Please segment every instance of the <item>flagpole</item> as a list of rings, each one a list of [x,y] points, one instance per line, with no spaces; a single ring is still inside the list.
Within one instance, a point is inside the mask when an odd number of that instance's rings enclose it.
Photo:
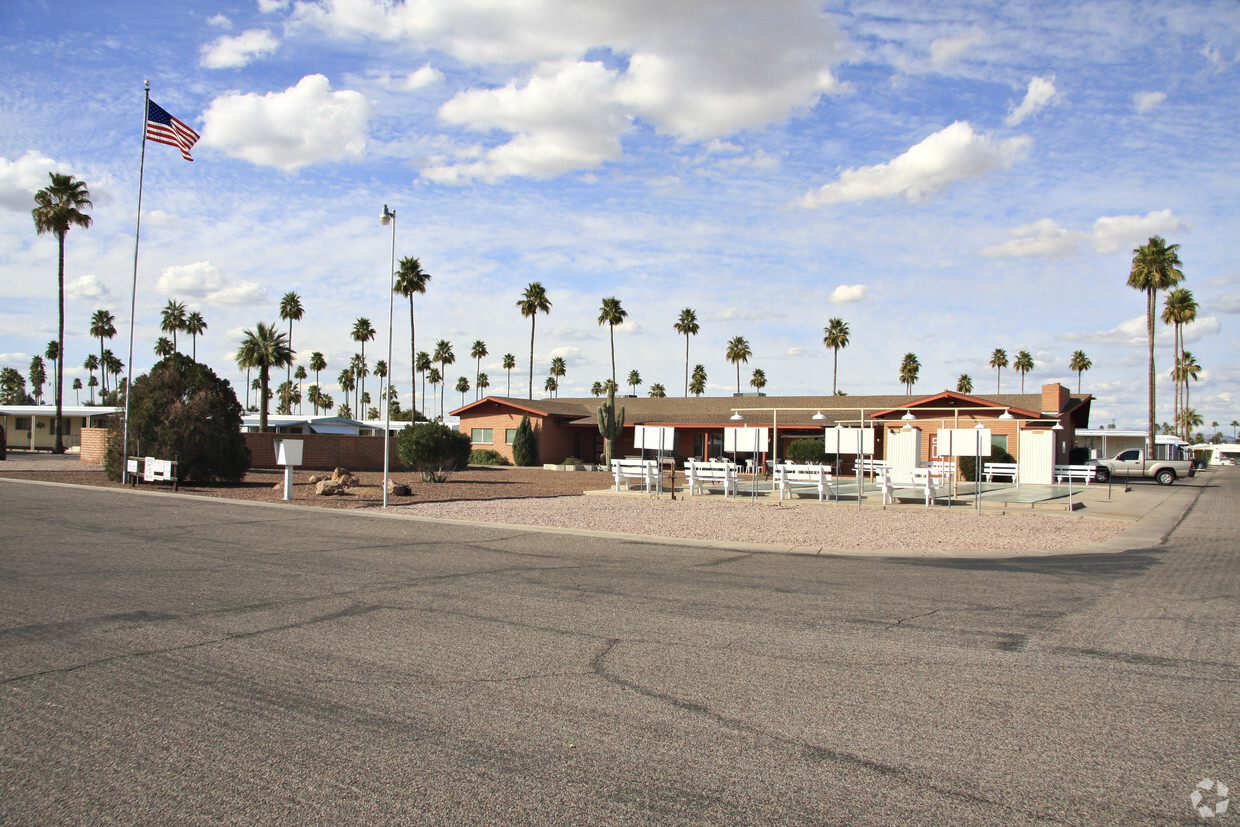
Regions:
[[[142,147],[140,159],[139,188],[138,195],[133,274],[131,294],[131,307],[129,345],[125,394],[125,412],[122,454],[122,485],[128,484],[128,473],[130,402],[132,388],[133,350],[136,308],[136,300],[143,180],[147,123],[149,114],[150,97],[149,92],[150,84],[148,79],[144,84],[144,106],[142,130]]]

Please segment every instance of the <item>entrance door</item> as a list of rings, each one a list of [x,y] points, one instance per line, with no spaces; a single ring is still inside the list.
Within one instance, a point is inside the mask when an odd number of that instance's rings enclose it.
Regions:
[[[920,451],[921,431],[916,429],[906,430],[901,429],[888,432],[887,451],[887,461],[895,468],[918,468],[921,455]]]
[[[1019,435],[1019,452],[1018,469],[1019,481],[1023,484],[1031,484],[1050,485],[1053,480],[1054,450],[1054,431],[1021,431]]]

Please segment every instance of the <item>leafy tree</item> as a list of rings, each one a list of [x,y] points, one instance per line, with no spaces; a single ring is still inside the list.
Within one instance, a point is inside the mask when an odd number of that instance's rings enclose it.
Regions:
[[[821,438],[806,438],[796,440],[790,443],[785,450],[785,456],[788,461],[795,463],[821,465],[830,462],[825,452],[825,440]]]
[[[690,336],[699,334],[700,329],[695,310],[691,308],[686,308],[681,311],[678,319],[674,326],[675,330],[686,338],[685,379],[685,398],[689,396],[689,354]]]
[[[848,325],[841,318],[831,318],[824,330],[823,344],[833,351],[833,378],[832,393],[835,394],[837,389],[838,357],[838,351],[848,346],[850,333]]]
[[[749,344],[742,336],[737,336],[729,340],[726,351],[726,359],[736,365],[737,387],[737,395],[739,396],[741,392],[740,377],[740,363],[747,363],[749,358],[752,354]]]
[[[967,374],[961,374],[958,380],[956,391],[959,393],[966,394],[973,394],[973,385],[971,377]]]
[[[1078,395],[1081,391],[1081,373],[1092,368],[1092,362],[1083,350],[1076,350],[1071,357],[1069,365],[1069,369],[1078,373]]]
[[[425,294],[427,285],[432,277],[422,269],[419,258],[406,256],[400,259],[393,288],[396,293],[408,298],[410,310],[410,337],[412,374],[419,372],[416,347],[414,297],[418,294]],[[412,401],[412,408],[417,411],[416,384],[416,375],[411,375],[414,397]]]
[[[468,463],[472,446],[469,436],[440,423],[414,423],[403,428],[397,436],[397,453],[402,462],[408,467],[418,472],[424,482],[444,482],[452,472],[465,468]]]
[[[196,339],[198,335],[204,334],[208,326],[200,312],[196,311],[192,311],[187,315],[185,323],[184,330],[191,335],[192,341],[192,357],[196,362]]]
[[[703,365],[699,364],[694,367],[689,388],[690,392],[693,393],[695,397],[699,398],[705,392],[707,383],[707,374]]]
[[[899,377],[901,382],[906,388],[906,395],[911,395],[912,386],[915,384],[919,377],[920,364],[915,354],[910,352],[905,354],[901,364]]]
[[[666,398],[666,391],[663,385],[659,383],[653,383],[649,389],[649,396],[653,398]]]
[[[1008,366],[1008,358],[1005,350],[1001,348],[996,348],[992,353],[989,363],[990,367],[996,368],[997,372],[996,394],[1001,393],[1001,370]]]
[[[476,359],[475,386],[481,373],[480,364],[481,359],[489,354],[486,344],[483,340],[475,340],[471,347],[471,357]]]
[[[1146,312],[1148,347],[1148,403],[1147,444],[1152,452],[1155,442],[1155,360],[1154,356],[1155,338],[1156,296],[1159,291],[1167,290],[1177,285],[1184,277],[1178,255],[1179,244],[1167,245],[1164,239],[1156,235],[1150,238],[1146,244],[1134,249],[1132,264],[1126,285],[1146,294]]]
[[[507,390],[506,395],[511,397],[511,370],[515,367],[516,363],[515,356],[510,353],[506,353],[503,357],[502,362],[502,366],[507,372]]]
[[[757,391],[761,393],[762,389],[766,386],[767,382],[764,371],[761,369],[754,369],[751,379],[749,383]]]
[[[614,342],[614,326],[621,325],[628,314],[622,307],[620,302],[615,296],[602,299],[598,321],[599,326],[604,324],[608,325],[609,329],[611,356],[612,378],[614,382],[616,376]]]
[[[65,261],[65,236],[74,225],[86,229],[92,225],[92,219],[85,211],[92,206],[87,185],[82,181],[74,181],[70,175],[51,172],[49,186],[35,193],[32,216],[38,235],[51,234],[56,237],[58,245],[58,352],[64,353],[64,319],[65,297],[64,279]],[[57,378],[55,395],[56,405],[54,453],[64,454],[62,409],[63,393],[63,371]]]
[[[105,364],[104,356],[105,350],[105,339],[109,340],[116,335],[115,318],[110,312],[104,309],[97,309],[92,316],[89,333],[92,338],[100,338],[100,357],[95,367]],[[106,371],[104,371],[101,392],[107,392]]]
[[[261,391],[260,398],[260,431],[267,431],[270,373],[271,369],[290,365],[294,355],[284,334],[276,329],[274,324],[269,325],[259,322],[253,331],[245,330],[237,356],[238,364],[248,368],[258,368]]]
[[[230,383],[220,378],[207,366],[175,352],[135,380],[129,403],[130,420],[128,431],[132,446],[140,446],[143,455],[178,460],[178,477],[184,481],[238,481],[250,467],[250,453],[241,432],[242,408]],[[112,420],[106,468],[111,479],[120,479],[126,452],[123,445],[124,423],[122,415]]]
[[[360,369],[355,372],[360,383],[359,388],[360,392],[365,393],[365,377],[368,373],[364,354],[366,341],[371,341],[375,338],[376,332],[369,319],[364,317],[359,317],[355,322],[351,334],[352,339],[360,343],[361,347]]]
[[[642,383],[642,380],[638,370],[631,370],[628,375],[627,382],[630,386],[634,395],[636,394],[636,387]]]
[[[512,448],[515,465],[525,467],[534,466],[537,462],[537,445],[528,415],[523,415],[515,434]]]
[[[528,398],[532,399],[535,331],[536,317],[539,312],[549,314],[552,305],[547,297],[545,288],[538,282],[533,282],[528,285],[517,304],[523,317],[531,318],[531,340],[530,349]]]
[[[1035,366],[1032,356],[1027,350],[1020,350],[1012,365],[1013,369],[1021,375],[1021,393],[1024,393],[1025,384],[1024,386],[1025,375],[1032,370]]]
[[[280,319],[288,321],[288,343],[291,350],[293,346],[293,323],[302,319],[304,315],[304,308],[297,292],[289,291],[282,297],[279,308]],[[291,381],[291,361],[286,376],[286,381]]]
[[[174,352],[177,352],[177,333],[185,328],[187,317],[187,310],[185,304],[170,299],[161,313],[161,331],[172,334],[171,344]]]

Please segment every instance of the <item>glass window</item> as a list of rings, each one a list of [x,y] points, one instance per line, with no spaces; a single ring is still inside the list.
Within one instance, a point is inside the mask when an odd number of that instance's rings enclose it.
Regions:
[[[1008,451],[1008,435],[997,435],[992,433],[992,448],[998,448],[1007,453]]]
[[[28,417],[16,417],[14,421],[14,430],[27,431],[31,430],[31,419]]]
[[[511,446],[514,442],[517,429],[505,429],[505,444]]]
[[[471,442],[475,444],[491,444],[493,441],[493,429],[487,428],[475,428],[471,430]]]

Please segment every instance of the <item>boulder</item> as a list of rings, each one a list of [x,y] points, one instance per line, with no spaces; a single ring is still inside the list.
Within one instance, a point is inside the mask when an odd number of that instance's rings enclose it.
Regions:
[[[308,483],[315,484],[319,482],[325,478],[317,474],[311,474],[308,479]]]
[[[403,497],[411,495],[411,490],[409,486],[405,484],[399,483],[393,480],[389,480],[387,486],[387,492],[389,496],[401,496]]]
[[[315,490],[317,495],[324,496],[330,496],[342,493],[343,487],[338,483],[332,480],[320,480],[316,485]]]

